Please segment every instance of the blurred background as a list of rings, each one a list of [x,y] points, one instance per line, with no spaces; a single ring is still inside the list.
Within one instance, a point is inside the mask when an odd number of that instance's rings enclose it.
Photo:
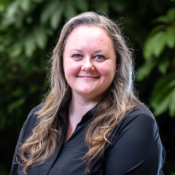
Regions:
[[[167,153],[167,159],[163,168],[165,175],[175,175],[175,0],[79,0],[1,0],[0,3],[0,140],[0,175],[6,175],[10,173],[12,158],[21,128],[30,110],[41,102],[49,87],[47,76],[48,72],[48,61],[51,57],[53,49],[58,39],[61,28],[66,20],[82,12],[89,11],[94,11],[107,14],[112,19],[117,22],[120,27],[128,45],[134,54],[136,78],[135,85],[140,100],[147,105],[156,117],[159,126],[162,141]]]

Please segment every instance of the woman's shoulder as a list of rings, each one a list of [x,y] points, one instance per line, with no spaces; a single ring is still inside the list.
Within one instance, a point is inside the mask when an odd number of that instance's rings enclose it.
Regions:
[[[147,107],[143,104],[141,104],[137,106],[132,109],[126,116],[126,118],[132,118],[140,116],[140,115],[149,117],[151,119],[155,121],[155,118],[151,111],[147,108],[149,107]]]
[[[146,148],[144,147],[149,145],[148,144],[154,145],[158,145],[162,148],[162,144],[160,138],[159,132],[159,128],[158,126],[155,118],[151,112],[145,105],[141,104],[133,108],[124,118],[114,129],[112,134],[111,135],[110,140],[113,144],[113,145],[121,143],[126,143],[129,145],[134,144],[133,148],[139,148],[142,144],[142,148]]]
[[[113,169],[113,171],[117,171],[115,169],[116,166],[119,167],[116,174],[127,174],[133,172],[130,174],[158,174],[159,170],[161,173],[161,168],[165,161],[165,152],[160,138],[159,131],[156,121],[153,115],[149,109],[142,104],[137,106],[130,111],[119,124],[119,125],[114,128],[113,133],[109,136],[111,136],[109,140],[112,144],[112,145],[106,148],[110,149],[108,151],[107,159],[108,161],[107,166],[109,166],[106,172],[108,172],[108,169]]]
[[[38,105],[33,108],[32,108],[27,117],[27,119],[31,117],[32,116],[44,106],[44,103],[42,103]]]
[[[119,125],[123,126],[122,127],[122,128],[126,126],[124,125],[128,125],[128,124],[132,126],[132,125],[137,124],[145,125],[145,124],[149,125],[153,124],[153,123],[157,125],[156,120],[154,116],[150,110],[143,104],[141,104],[135,107],[130,111],[127,114],[120,123]]]
[[[24,124],[25,126],[26,123],[33,122],[35,123],[36,122],[38,118],[38,114],[37,113],[44,105],[44,103],[42,103],[36,106],[30,111]]]
[[[137,106],[132,109],[124,118],[121,122],[121,129],[125,129],[126,126],[126,128],[131,127],[135,127],[139,125],[140,126],[142,127],[140,129],[143,131],[148,129],[149,128],[154,126],[158,131],[158,128],[156,120],[154,116],[150,110],[143,104],[141,104]]]
[[[133,108],[113,130],[112,139],[114,142],[122,135],[133,134],[133,137],[137,136],[138,137],[147,135],[148,133],[151,134],[150,131],[155,132],[159,130],[156,120],[151,111],[143,104],[142,104]]]

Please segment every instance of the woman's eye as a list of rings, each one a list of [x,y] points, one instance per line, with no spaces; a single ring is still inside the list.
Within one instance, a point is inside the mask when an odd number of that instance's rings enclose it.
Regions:
[[[104,56],[100,55],[96,55],[98,56],[95,56],[95,60],[99,61],[103,61],[105,59]]]
[[[80,58],[83,57],[79,54],[74,54],[73,57],[76,58]]]

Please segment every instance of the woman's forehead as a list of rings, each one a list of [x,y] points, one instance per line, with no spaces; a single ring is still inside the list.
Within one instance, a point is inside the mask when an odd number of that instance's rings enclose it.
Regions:
[[[105,43],[112,44],[112,41],[107,32],[104,28],[98,26],[90,25],[92,26],[86,25],[80,25],[73,29],[69,36],[68,35],[66,42],[66,44],[67,46],[69,42],[70,44],[71,42],[72,46],[81,45],[85,44],[87,42],[91,42],[91,45],[96,44],[102,45],[103,43],[105,46]]]

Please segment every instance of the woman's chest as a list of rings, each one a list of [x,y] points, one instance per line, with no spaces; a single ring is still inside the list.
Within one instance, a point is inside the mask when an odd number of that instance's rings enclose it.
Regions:
[[[76,136],[77,137],[73,137],[71,136],[69,140],[61,147],[57,157],[54,162],[49,172],[48,171],[48,175],[70,175],[74,174],[79,175],[85,175],[89,174],[86,168],[87,168],[86,163],[83,159],[83,158],[88,151],[88,146],[85,141],[84,137],[84,133],[79,132]],[[102,175],[103,169],[104,159],[102,155],[101,156],[97,156],[93,161],[92,160],[89,168],[91,174]]]

